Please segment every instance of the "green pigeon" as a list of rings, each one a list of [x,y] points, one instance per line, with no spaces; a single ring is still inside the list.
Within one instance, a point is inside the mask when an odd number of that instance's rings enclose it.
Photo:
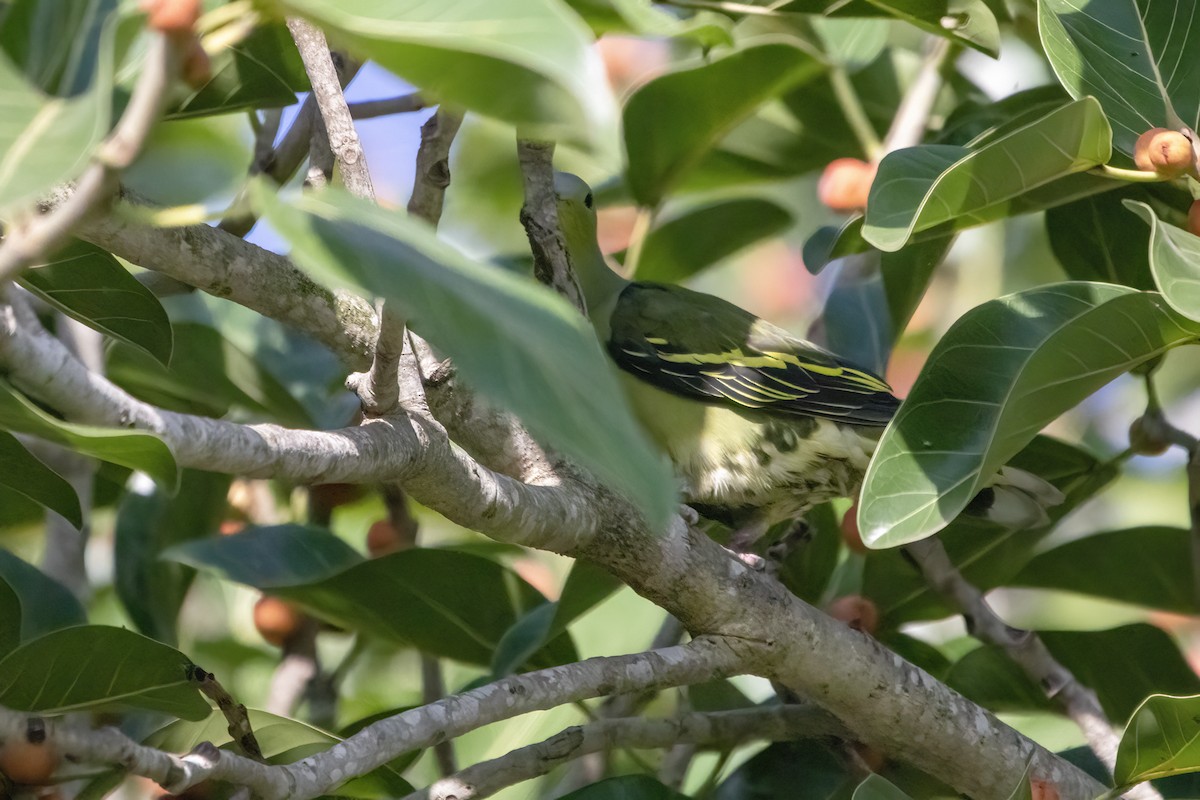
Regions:
[[[559,222],[597,336],[616,365],[631,406],[646,431],[673,461],[688,504],[704,515],[730,523],[737,529],[730,543],[738,550],[749,546],[773,524],[802,516],[808,509],[832,498],[855,497],[882,430],[901,404],[881,378],[718,297],[675,285],[628,280],[610,268],[598,245],[593,195],[587,183],[573,175],[557,172],[555,184]],[[974,500],[968,510],[1015,528],[1047,522],[1045,508],[1064,500],[1059,490],[1030,473],[1006,466]]]

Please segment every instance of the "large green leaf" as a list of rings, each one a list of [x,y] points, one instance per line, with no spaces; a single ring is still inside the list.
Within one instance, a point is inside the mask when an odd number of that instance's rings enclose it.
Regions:
[[[852,800],[912,800],[909,795],[902,791],[889,781],[877,774],[870,774],[865,780],[856,787],[852,796]]]
[[[792,0],[788,2],[770,4],[777,11],[819,13],[834,17],[863,17],[884,16],[899,19],[933,34],[953,39],[993,56],[998,53],[1000,43],[999,26],[991,5],[984,0]]]
[[[1114,772],[1114,780],[1118,786],[1127,786],[1151,779],[1192,772],[1200,770],[1200,696],[1172,697],[1159,694],[1147,698],[1131,717],[1119,744]]]
[[[211,709],[189,677],[193,666],[188,658],[177,650],[125,629],[105,626],[82,626],[60,629],[26,643],[0,660],[0,705],[19,710],[55,713],[84,710],[140,708],[164,712],[185,719],[202,719]]]
[[[1158,295],[1106,284],[1075,282],[1042,287],[986,302],[960,318],[934,349],[914,387],[881,440],[865,477],[859,519],[864,541],[873,547],[895,546],[932,535],[957,516],[1003,464],[1029,442],[1043,426],[1117,376],[1175,346],[1189,342],[1200,335],[1200,326],[1174,313]]]
[[[590,47],[593,38],[582,21],[560,0],[506,0],[499,2],[426,3],[419,0],[345,0],[336,4],[318,0],[284,0],[283,6],[318,23],[334,41],[396,73],[436,101],[468,109],[515,124],[527,137],[558,139],[603,150],[611,150],[615,107],[598,55]]]
[[[1072,280],[1096,280],[1126,285],[1138,289],[1154,289],[1147,255],[1149,235],[1145,230],[1129,224],[1128,213],[1122,203],[1134,190],[1127,189],[1097,194],[1048,210],[1045,216],[1045,226],[1053,253]]]
[[[54,186],[76,177],[88,162],[94,148],[108,132],[111,113],[116,30],[120,22],[113,0],[70,0],[56,5],[25,0],[8,7],[0,26],[0,93],[4,98],[4,113],[0,121],[0,216],[6,217],[15,206],[33,201]]]
[[[1200,319],[1200,237],[1159,219],[1148,204],[1126,199],[1125,206],[1137,214],[1150,226],[1149,249],[1149,266],[1155,282],[1163,296],[1176,311],[1192,319]],[[1123,231],[1128,229],[1128,225],[1118,228]]]
[[[74,240],[56,253],[53,260],[37,268],[26,271],[20,278],[21,284],[50,304],[89,327],[140,349],[163,364],[168,363],[172,350],[172,330],[167,314],[154,294],[133,277],[112,255],[97,246],[78,240]]]
[[[287,106],[296,102],[296,93],[309,90],[308,79],[298,52],[285,26],[278,24],[259,26],[241,41],[219,51],[213,58],[211,78],[179,101],[169,113],[169,118],[184,118],[217,113],[227,113],[243,109]]]
[[[715,800],[743,800],[747,798],[787,798],[791,800],[825,800],[848,797],[859,781],[859,776],[850,774],[845,765],[845,756],[823,741],[814,739],[800,739],[795,741],[770,744],[745,762],[720,784],[715,793]]]
[[[6,486],[66,518],[78,529],[83,525],[82,512],[78,498],[72,486],[56,472],[36,458],[11,434],[0,431],[0,485]]]
[[[1045,479],[1065,494],[1066,498],[1061,505],[1048,509],[1050,524],[1042,528],[1014,530],[975,516],[961,515],[939,533],[939,537],[956,567],[972,585],[984,590],[1007,584],[1031,558],[1036,546],[1056,522],[1087,501],[1116,478],[1118,470],[1111,461],[1101,462],[1081,449],[1045,436],[1039,436],[1008,463]],[[956,612],[930,584],[899,548],[872,553],[865,561],[862,579],[862,592],[875,601],[881,612],[883,629],[893,628],[907,622],[943,618]]]
[[[352,287],[383,298],[408,317],[414,328],[452,359],[463,378],[490,399],[516,413],[534,433],[634,501],[656,527],[663,522],[674,507],[674,481],[667,465],[644,437],[627,406],[612,369],[587,321],[552,291],[525,278],[471,260],[439,240],[420,223],[335,191],[301,199],[289,207],[265,191],[259,197],[271,224],[293,246],[291,257],[325,283]]]
[[[624,111],[624,130],[628,163],[626,181],[635,199],[641,206],[656,207],[693,166],[726,134],[768,100],[819,74],[824,68],[814,57],[792,44],[772,43],[748,47],[703,65],[668,73],[647,83],[627,100]],[[686,124],[663,125],[662,120],[686,120]]]
[[[739,198],[719,201],[693,208],[660,223],[646,238],[636,269],[636,279],[672,283],[682,280],[720,261],[761,240],[779,234],[792,223],[792,216],[787,210],[773,202],[760,198]]]
[[[1113,719],[1126,719],[1146,697],[1157,692],[1188,693],[1200,690],[1200,680],[1187,664],[1171,636],[1155,626],[1139,623],[1101,631],[1052,631],[1039,633],[1050,653],[1082,683],[1095,691],[1105,712]],[[946,678],[947,684],[976,702],[996,711],[1021,710],[1049,710],[1055,707],[1042,690],[999,647],[990,645],[972,651],[955,663]]]
[[[86,612],[76,597],[62,585],[31,565],[4,549],[0,549],[0,581],[7,589],[6,596],[17,603],[15,616],[7,613],[12,607],[10,602],[5,608],[4,620],[0,624],[5,633],[3,638],[12,644],[29,640],[58,629],[86,623]],[[16,642],[11,639],[14,629],[17,635]],[[1,652],[6,654],[11,647]]]
[[[319,752],[327,751],[344,738],[303,722],[256,709],[247,709],[247,717],[264,756],[269,764],[290,764]],[[154,732],[144,741],[145,745],[169,752],[188,752],[204,741],[229,750],[232,742],[224,715],[215,710],[207,716],[194,721],[177,720]],[[366,798],[403,797],[414,790],[401,776],[396,762],[390,762],[337,788],[337,796]]]
[[[1074,97],[1095,96],[1101,103],[1113,129],[1113,144],[1127,154],[1132,154],[1134,142],[1141,133],[1155,126],[1177,127],[1181,122],[1195,129],[1200,121],[1200,20],[1188,3],[1158,3],[1142,0],[1038,0],[1038,18],[1043,47],[1061,83]]]
[[[562,796],[560,800],[686,800],[686,795],[681,794],[651,777],[644,775],[628,775],[602,780]]]
[[[7,382],[0,380],[0,429],[33,435],[70,448],[80,453],[145,472],[161,485],[173,491],[178,479],[175,461],[168,446],[155,436],[144,433],[80,425],[64,422],[47,414],[14,390]]]
[[[491,560],[465,552],[417,548],[365,561],[330,533],[318,529],[284,526],[243,532],[236,536],[195,541],[172,548],[165,556],[281,596],[341,626],[418,647],[426,652],[476,664],[488,664],[499,641],[520,616],[545,602],[545,598],[514,573]]]
[[[120,346],[112,347],[108,353],[107,370],[110,379],[140,399],[181,412],[222,416],[233,407],[257,417],[266,416],[278,423],[295,427],[311,427],[312,420],[304,408],[265,366],[226,339],[213,327],[201,323],[181,322],[174,325],[175,346],[170,365],[166,367],[137,350]]]
[[[1095,534],[1066,543],[1036,556],[1010,581],[1011,585],[1068,591],[1186,614],[1197,613],[1191,561],[1190,533],[1186,529],[1157,526],[1149,526]]]
[[[926,145],[894,151],[883,159],[869,195],[863,238],[884,251],[900,249],[914,234],[960,217],[978,214],[1055,180],[1106,162],[1110,156],[1110,130],[1097,101],[1086,97],[1055,110],[976,149],[946,145]]]
[[[230,476],[185,469],[181,474],[180,490],[172,497],[161,490],[134,484],[118,506],[114,545],[115,574],[113,582],[118,597],[138,630],[155,639],[170,644],[176,643],[175,621],[193,576],[193,571],[183,565],[159,559],[161,552],[174,544],[214,533],[225,511],[225,499],[230,483]]]

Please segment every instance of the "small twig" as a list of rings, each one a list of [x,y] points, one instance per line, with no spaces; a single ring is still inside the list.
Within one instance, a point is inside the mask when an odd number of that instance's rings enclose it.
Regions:
[[[319,114],[314,116],[312,124],[309,146],[309,164],[304,183],[311,188],[322,188],[328,185],[332,180],[335,167],[335,157],[330,144],[328,133],[323,120]]]
[[[442,700],[446,694],[440,663],[437,658],[423,653],[421,659],[422,693],[422,702],[427,705]],[[435,744],[433,748],[435,757],[440,773],[443,777],[451,776],[458,771],[453,744],[450,740],[442,740]]]
[[[301,18],[289,18],[287,24],[302,58],[322,120],[328,133],[329,142],[346,188],[356,196],[373,200],[375,195],[364,154],[344,96],[338,72],[322,31]]]
[[[284,716],[293,716],[309,688],[320,677],[320,664],[317,657],[316,638],[318,623],[313,619],[306,616],[300,628],[285,644],[282,657],[272,676],[264,708],[269,712]]]
[[[829,73],[830,83],[839,106],[869,161],[875,162],[882,156],[883,146],[845,69],[839,66],[832,66]]]
[[[401,549],[407,549],[416,545],[419,528],[419,524],[410,511],[406,495],[400,485],[396,483],[388,483],[383,485],[381,491],[388,518],[398,535]]]
[[[553,143],[519,140],[517,144],[518,157],[523,175],[525,201],[519,215],[530,243],[534,261],[534,272],[538,280],[552,288],[563,296],[583,314],[587,313],[581,290],[573,270],[568,251],[558,224],[557,201],[554,188]]]
[[[143,69],[123,114],[109,137],[98,146],[90,163],[76,183],[74,192],[52,212],[37,216],[9,227],[0,246],[0,286],[23,269],[40,261],[61,242],[98,202],[117,190],[119,173],[131,164],[141,150],[154,124],[158,120],[173,77],[177,74],[180,60],[179,49],[170,37],[156,32],[152,38]]]
[[[245,705],[238,703],[233,697],[217,680],[213,674],[195,666],[190,677],[200,691],[217,705],[227,722],[227,730],[232,739],[246,756],[260,762],[265,763],[265,758],[251,726]]]
[[[981,591],[965,579],[954,565],[939,539],[931,537],[906,546],[905,552],[910,555],[931,586],[958,608],[964,619],[969,633],[982,641],[999,646],[1080,728],[1089,746],[1111,773],[1115,763],[1119,741],[1094,692],[1079,682],[1074,675],[1055,659],[1035,632],[1008,626],[988,605]],[[1162,799],[1148,783],[1127,792],[1131,798]]]
[[[419,93],[414,92],[394,97],[350,103],[349,107],[352,117],[357,120],[367,119],[390,115],[419,111],[428,107],[426,99]]]
[[[255,140],[253,154],[252,169],[255,169],[257,165],[269,162],[274,152],[275,139],[277,138],[282,119],[282,109],[277,108],[263,110],[263,118],[259,119],[257,111],[250,111],[250,119],[255,128]]]
[[[512,751],[498,758],[476,764],[423,790],[411,794],[404,800],[463,800],[486,797],[508,786],[546,774],[562,764],[588,754],[618,747],[623,748],[657,749],[678,744],[727,748],[750,740],[781,741],[803,737],[848,736],[844,726],[829,714],[815,707],[787,705],[762,707],[721,712],[683,714],[671,719],[622,718],[605,720],[568,728],[541,742]]]
[[[950,41],[942,37],[932,37],[920,71],[907,90],[881,146],[881,153],[885,154],[920,143],[927,129],[931,112],[943,84],[942,68],[955,48]]]
[[[682,8],[709,10],[735,15],[761,16],[776,17],[783,16],[780,12],[765,6],[759,6],[734,2],[726,2],[722,0],[659,0],[665,5],[671,5]]]

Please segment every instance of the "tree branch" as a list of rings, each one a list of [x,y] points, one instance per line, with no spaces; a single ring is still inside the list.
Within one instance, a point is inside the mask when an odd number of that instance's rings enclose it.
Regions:
[[[464,800],[487,797],[508,786],[546,774],[562,764],[588,754],[616,748],[658,749],[684,744],[729,748],[752,740],[781,741],[810,737],[846,735],[844,727],[827,713],[813,707],[793,705],[780,705],[721,712],[684,714],[669,719],[625,718],[607,719],[581,726],[572,726],[545,740],[510,752],[498,758],[479,763],[408,796],[403,800]]]
[[[23,269],[44,259],[87,215],[95,204],[116,191],[118,174],[133,162],[159,117],[173,78],[178,72],[181,57],[175,41],[161,33],[153,33],[143,69],[123,114],[109,137],[99,145],[90,163],[78,180],[69,200],[48,213],[8,227],[0,247],[0,286],[14,277]]]
[[[929,583],[960,610],[970,633],[985,642],[999,646],[1080,728],[1091,749],[1111,773],[1115,763],[1119,740],[1092,690],[1078,681],[1073,674],[1055,659],[1035,632],[1010,627],[991,609],[980,591],[960,574],[936,536],[907,545],[906,552],[911,555]],[[1137,791],[1129,790],[1129,797],[1162,798],[1148,783]]]
[[[524,180],[525,201],[520,213],[531,247],[534,261],[534,273],[538,280],[554,289],[586,316],[587,311],[580,287],[574,273],[567,248],[558,224],[556,195],[554,190],[553,143],[519,140],[517,144],[518,156]]]
[[[354,119],[358,120],[418,111],[428,107],[428,103],[421,94],[414,92],[393,97],[367,101],[361,101],[349,104],[350,113]]]

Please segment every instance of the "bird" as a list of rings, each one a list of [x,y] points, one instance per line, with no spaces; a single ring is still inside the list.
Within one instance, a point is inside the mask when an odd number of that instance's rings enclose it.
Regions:
[[[776,523],[801,518],[808,510],[833,498],[856,496],[879,437],[902,403],[882,378],[719,297],[672,284],[630,280],[610,267],[598,244],[594,193],[584,180],[567,172],[555,173],[557,220],[595,332],[618,371],[621,385],[642,428],[674,464],[686,503],[699,514],[731,525],[730,548],[744,552]],[[1005,466],[967,507],[969,512],[1014,528],[1047,523],[1046,507],[1063,502],[1060,490],[1035,475]]]

